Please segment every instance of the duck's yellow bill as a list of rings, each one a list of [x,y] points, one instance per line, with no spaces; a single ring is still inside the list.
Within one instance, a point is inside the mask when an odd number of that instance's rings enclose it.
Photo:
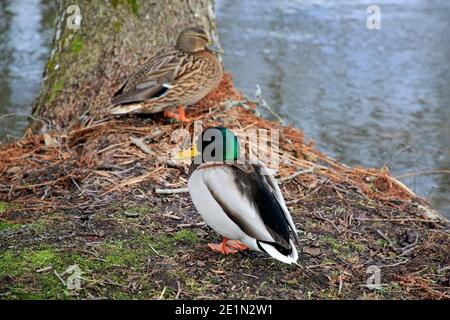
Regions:
[[[177,154],[175,158],[177,160],[186,160],[191,159],[199,155],[199,153],[197,149],[195,143],[192,148],[188,150],[182,150],[179,152]]]

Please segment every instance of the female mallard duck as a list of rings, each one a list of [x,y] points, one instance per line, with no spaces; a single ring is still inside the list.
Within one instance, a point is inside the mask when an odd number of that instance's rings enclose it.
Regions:
[[[215,46],[209,46],[210,41],[205,31],[200,28],[188,28],[181,32],[175,46],[161,51],[149,59],[138,71],[133,74],[114,96],[111,101],[114,107],[109,111],[113,114],[140,113],[154,113],[165,111],[165,115],[170,118],[174,118],[181,121],[187,121],[184,111],[184,106],[195,104],[221,83],[223,68],[221,63],[213,52],[221,52]],[[171,111],[178,107],[179,115]]]
[[[255,164],[242,164],[237,162],[239,155],[239,143],[237,137],[228,129],[221,127],[206,129],[199,137],[196,144],[193,148],[191,156],[195,156],[189,169],[188,180],[188,189],[194,205],[207,224],[213,229],[224,237],[222,244],[208,244],[211,249],[226,254],[249,248],[267,253],[274,258],[289,264],[296,263],[298,256],[292,237],[300,245],[295,226],[286,205],[278,184],[265,165],[259,161]]]

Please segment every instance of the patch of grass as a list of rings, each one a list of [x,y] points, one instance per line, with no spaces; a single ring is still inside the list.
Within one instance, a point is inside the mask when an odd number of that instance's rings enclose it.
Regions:
[[[10,298],[14,299],[27,300],[57,299],[60,300],[69,298],[65,287],[55,275],[51,272],[43,274],[36,274],[35,277],[28,277],[26,281],[13,285],[10,289]]]
[[[22,224],[17,223],[13,223],[5,221],[0,221],[0,232],[3,231],[7,231],[5,230],[12,231],[17,230],[21,228],[22,226]]]
[[[115,266],[138,266],[146,261],[146,256],[150,255],[150,252],[146,252],[140,248],[131,248],[125,241],[119,240],[112,243],[106,244],[106,253],[104,257],[105,263],[105,267],[109,268]]]
[[[24,256],[24,259],[30,262],[32,268],[36,269],[44,267],[55,264],[55,262],[61,262],[54,249],[48,248],[49,249],[45,249],[28,252],[26,256]]]
[[[175,238],[167,235],[157,235],[159,236],[153,238],[151,242],[152,246],[163,254],[169,254],[175,251]]]
[[[0,279],[10,276],[14,279],[13,283],[9,289],[10,297],[14,299],[64,299],[64,287],[57,277],[52,272],[44,273],[35,273],[36,269],[51,265],[61,267],[62,262],[57,252],[54,248],[32,249],[28,248],[20,251],[8,250],[0,253]]]
[[[197,241],[199,240],[197,235],[191,230],[187,229],[184,229],[177,232],[174,237],[176,241],[181,242],[187,243],[193,245],[194,245],[199,242]]]
[[[331,247],[332,251],[336,254],[343,253],[351,253],[355,251],[359,253],[361,253],[366,250],[366,246],[362,244],[356,242],[343,240],[334,238],[328,236],[321,238],[321,242],[326,245]]]
[[[0,214],[4,213],[9,208],[9,204],[5,202],[0,202]]]
[[[352,242],[352,245],[355,250],[359,253],[361,253],[365,251],[366,250],[366,246],[365,245],[360,243]]]
[[[338,290],[335,288],[329,288],[322,290],[319,294],[321,298],[329,300],[334,300],[339,299]]]
[[[154,249],[163,255],[170,255],[177,251],[178,251],[177,242],[180,241],[191,243],[197,239],[195,234],[193,235],[190,233],[180,233],[177,238],[167,235],[160,235],[153,237],[146,234],[142,234],[131,240],[118,240],[104,244],[102,248],[103,253],[101,258],[105,260],[102,265],[106,268],[111,268],[115,266],[128,266],[137,268],[142,267],[150,256],[156,255]]]
[[[185,284],[188,289],[189,287],[189,291],[197,294],[200,295],[207,291],[207,285],[208,283],[205,284],[200,281],[196,281],[198,280],[191,278],[189,278],[185,280]]]
[[[18,252],[11,250],[7,250],[0,254],[0,276],[8,275],[13,276],[20,276],[29,274],[36,269],[44,267],[55,264],[57,257],[55,252],[51,249],[42,249],[40,250],[26,249]]]
[[[179,280],[183,282],[188,281],[186,280],[190,278],[189,276],[186,272],[186,271],[178,267],[168,271],[170,277],[174,280]]]
[[[51,270],[37,273],[36,270],[50,266],[61,275],[69,266],[76,264],[80,267],[83,275],[93,272],[100,273],[104,270],[104,263],[91,257],[86,257],[76,253],[65,251],[60,251],[59,248],[44,246],[36,249],[28,248],[19,251],[9,250],[0,253],[0,279],[11,277],[14,279],[12,283],[8,289],[9,293],[7,297],[14,299],[66,299],[71,297],[71,294]],[[62,277],[66,280],[70,274],[67,274]]]
[[[323,259],[320,263],[322,265],[330,265],[335,264],[335,261],[332,259],[327,257]]]
[[[41,233],[46,230],[47,226],[47,222],[43,220],[38,220],[30,224],[27,224],[27,226],[28,228],[36,233]]]
[[[377,239],[375,242],[376,245],[383,248],[389,245],[388,241],[384,239]]]
[[[125,207],[124,213],[127,215],[131,214],[144,215],[148,213],[152,212],[152,209],[148,207],[144,206],[127,206],[129,207]]]
[[[14,222],[4,221],[0,221],[0,232],[4,231],[7,232],[12,232],[16,231],[20,229],[27,231],[27,233],[38,234],[39,234],[46,230],[47,224],[45,221],[41,220],[37,220],[37,221],[31,223],[25,224]]]
[[[13,276],[19,273],[20,273],[23,264],[23,260],[20,255],[12,250],[5,250],[7,251],[0,252],[0,278],[5,277],[3,276],[9,275]]]
[[[344,251],[348,251],[349,250],[349,246],[343,241],[327,236],[323,238],[322,238],[321,242],[322,242],[326,245],[330,246],[332,250],[335,254],[337,254]]]
[[[44,246],[39,248],[27,248],[19,251],[15,251],[11,249],[0,253],[0,275],[4,275],[8,274],[14,276],[28,275],[32,273],[37,269],[43,268],[49,266],[53,266],[53,269],[62,271],[71,264],[78,264],[83,267],[92,266],[92,263],[88,263],[89,259],[80,256],[80,255],[69,252],[61,252],[55,247]]]

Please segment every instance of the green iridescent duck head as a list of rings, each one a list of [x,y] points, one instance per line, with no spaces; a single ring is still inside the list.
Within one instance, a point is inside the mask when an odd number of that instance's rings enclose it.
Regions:
[[[201,156],[202,163],[211,162],[230,162],[236,161],[239,157],[239,141],[233,132],[227,128],[221,127],[213,127],[205,130],[198,138],[196,144],[196,148]]]
[[[176,157],[178,160],[195,158],[193,163],[199,163],[217,162],[221,163],[226,162],[233,162],[237,161],[240,155],[240,150],[238,138],[236,136],[232,131],[227,128],[221,127],[212,127],[203,131],[199,136],[196,142],[190,150],[183,150],[178,153]]]

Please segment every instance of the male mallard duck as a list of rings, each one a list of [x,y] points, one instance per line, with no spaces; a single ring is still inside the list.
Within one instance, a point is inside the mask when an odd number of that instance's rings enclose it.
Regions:
[[[295,226],[286,205],[278,184],[266,166],[258,160],[256,164],[243,164],[236,162],[239,158],[239,143],[237,138],[228,128],[219,127],[206,129],[199,137],[191,152],[194,158],[189,169],[188,180],[188,189],[194,205],[207,224],[213,229],[224,237],[222,244],[209,244],[209,248],[224,254],[235,253],[248,247],[257,251],[265,252],[274,258],[289,264],[296,263],[298,256],[292,237],[300,245]],[[181,159],[186,156],[185,151],[180,154]]]
[[[186,29],[180,33],[175,46],[161,51],[146,61],[115,94],[111,101],[114,107],[110,112],[114,114],[139,113],[154,113],[165,111],[165,115],[170,118],[174,118],[181,121],[187,121],[184,111],[184,106],[195,104],[221,83],[223,68],[221,63],[213,52],[221,52],[214,46],[209,46],[210,41],[205,31],[198,27]],[[179,114],[171,112],[177,106]],[[138,102],[147,102],[142,105]]]

